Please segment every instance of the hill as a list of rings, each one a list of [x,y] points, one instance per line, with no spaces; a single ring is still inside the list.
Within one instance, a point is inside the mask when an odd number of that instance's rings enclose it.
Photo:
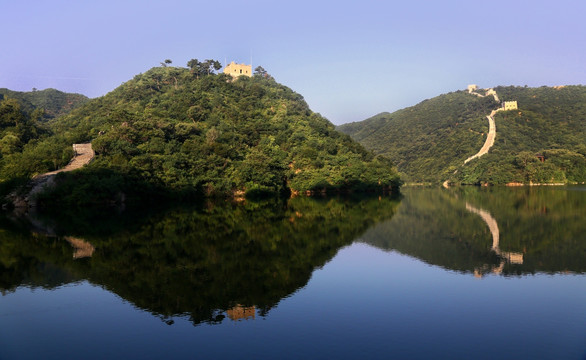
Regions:
[[[44,110],[42,120],[49,120],[58,117],[67,113],[73,109],[83,104],[89,100],[86,96],[79,94],[71,93],[67,93],[54,89],[37,90],[30,92],[22,92],[14,91],[4,88],[0,88],[0,97],[15,99],[20,103],[23,110],[29,113],[39,108]]]
[[[92,142],[97,157],[86,169],[76,174],[66,174],[58,178],[60,186],[47,202],[70,198],[73,203],[84,202],[82,198],[71,198],[76,192],[81,197],[86,196],[111,198],[120,193],[142,195],[165,192],[198,194],[209,196],[271,194],[291,191],[298,192],[357,191],[398,187],[400,183],[397,173],[388,160],[375,156],[346,135],[339,133],[328,120],[311,111],[301,95],[278,83],[265,73],[236,79],[224,74],[214,74],[212,69],[192,69],[173,67],[157,67],[137,76],[103,97],[92,100],[65,116],[50,121],[49,125],[59,144],[65,148],[73,143]],[[137,194],[141,188],[146,192]]]
[[[487,114],[500,106],[492,97],[480,97],[461,91],[445,94],[391,114],[383,113],[363,121],[339,126],[338,130],[344,132],[374,152],[389,157],[405,175],[406,180],[414,182],[438,182],[450,179],[455,182],[471,184],[485,183],[500,184],[511,182],[582,182],[586,180],[586,87],[579,86],[527,88],[527,87],[495,87],[501,100],[517,100],[519,110],[497,112],[495,119],[497,132],[495,143],[488,154],[472,161],[463,167],[464,160],[473,155],[483,146],[488,130]]]
[[[54,91],[44,91],[39,94],[16,92],[0,88],[0,195],[16,183],[24,182],[29,175],[54,169],[67,163],[73,154],[71,148],[64,147],[55,142],[56,138],[47,125],[47,120],[52,118],[51,113],[47,113],[42,104],[48,105],[53,114],[66,114],[67,108],[59,105],[59,101],[51,102],[47,94],[53,94]],[[61,100],[67,99],[71,94],[57,92]],[[68,103],[67,106],[74,105]]]
[[[77,94],[71,94],[52,89],[29,92],[19,92],[6,89],[0,89],[0,196],[17,183],[25,182],[29,176],[38,173],[54,170],[59,167],[66,165],[73,154],[71,147],[64,145],[65,140],[59,141],[60,137],[55,135],[47,125],[48,121],[65,114],[82,104],[88,101],[87,97]]]

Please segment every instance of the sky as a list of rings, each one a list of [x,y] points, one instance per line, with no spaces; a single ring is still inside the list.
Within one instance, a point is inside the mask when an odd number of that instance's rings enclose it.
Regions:
[[[102,96],[129,80],[168,59],[173,61],[172,65],[184,67],[190,59],[206,59],[260,65],[279,82],[301,94],[312,109],[336,124],[360,121],[384,111],[392,112],[444,93],[465,89],[469,83],[484,88],[505,85],[529,86],[586,84],[586,0],[563,0],[423,1],[419,0],[399,1],[329,1],[311,0],[281,1],[105,0],[95,1],[57,0],[0,0],[0,87],[21,91],[50,88],[83,94],[92,98]]]

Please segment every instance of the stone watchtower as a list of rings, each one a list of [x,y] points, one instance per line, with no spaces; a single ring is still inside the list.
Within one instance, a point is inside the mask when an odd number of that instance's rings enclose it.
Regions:
[[[517,110],[518,108],[517,101],[504,101],[502,107],[504,111],[511,110]]]
[[[252,65],[238,64],[237,64],[233,61],[225,67],[223,71],[223,73],[230,75],[233,77],[246,76],[251,77],[252,75]]]

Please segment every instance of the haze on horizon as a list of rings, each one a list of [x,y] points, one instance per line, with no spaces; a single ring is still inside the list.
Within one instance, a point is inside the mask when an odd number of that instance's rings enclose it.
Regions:
[[[483,87],[502,85],[528,86],[586,84],[586,24],[583,20],[586,3],[580,0],[538,1],[531,2],[498,0],[486,2],[443,1],[380,2],[372,0],[338,3],[301,0],[293,4],[265,1],[242,2],[229,0],[217,3],[181,0],[155,1],[115,1],[87,2],[25,0],[0,4],[0,21],[4,26],[3,53],[0,57],[0,86],[19,91],[52,87],[63,91],[81,93],[90,97],[102,96],[126,81],[167,59],[184,68],[191,58],[243,62],[263,66],[276,80],[303,95],[311,108],[336,124],[358,121],[384,111],[395,111],[443,93],[465,88],[471,82]]]

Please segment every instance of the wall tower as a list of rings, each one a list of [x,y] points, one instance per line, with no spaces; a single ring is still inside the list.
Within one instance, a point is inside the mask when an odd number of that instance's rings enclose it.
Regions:
[[[230,75],[233,77],[246,76],[251,77],[252,75],[252,65],[241,64],[237,64],[233,61],[225,67],[223,71],[223,73]]]

